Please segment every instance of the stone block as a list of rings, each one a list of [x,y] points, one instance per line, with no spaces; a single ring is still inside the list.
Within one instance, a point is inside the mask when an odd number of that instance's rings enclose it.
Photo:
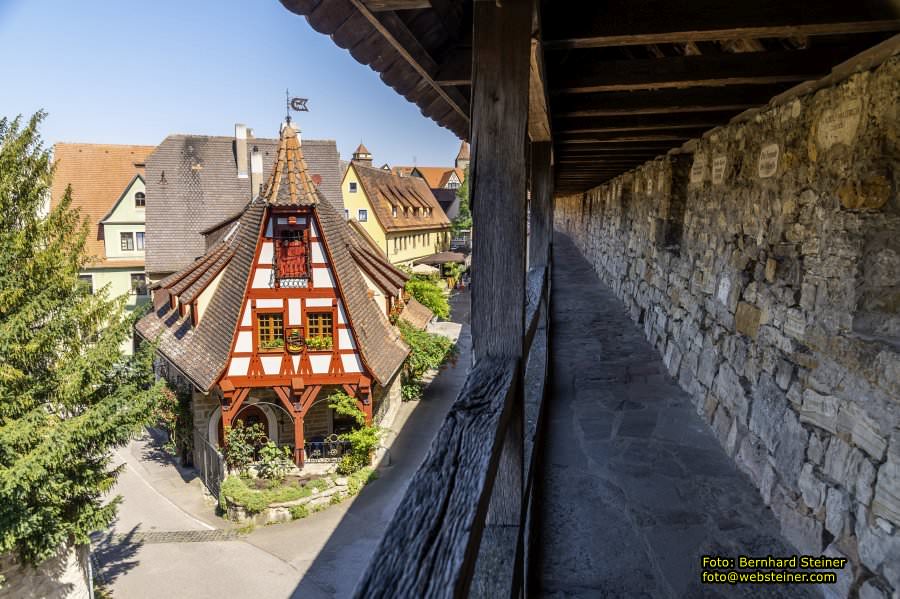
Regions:
[[[826,497],[826,485],[815,476],[813,464],[806,463],[801,470],[798,482],[799,487],[804,504],[816,513],[824,504]]]
[[[737,332],[745,335],[755,340],[758,334],[762,315],[761,311],[755,306],[746,302],[739,302],[735,314],[735,327]]]
[[[874,465],[868,460],[863,460],[861,463],[856,483],[853,489],[857,500],[864,506],[868,506],[872,500],[874,495],[873,487],[875,483],[877,473]]]
[[[858,479],[860,467],[865,458],[862,453],[839,438],[835,437],[830,440],[825,456],[823,471],[827,477],[846,488],[851,489],[855,488]]]
[[[812,463],[818,466],[822,466],[822,461],[824,457],[827,446],[828,436],[821,436],[814,432],[809,435],[809,439],[807,449],[807,459]]]
[[[889,592],[880,587],[880,585],[875,581],[870,579],[863,583],[859,590],[858,595],[859,599],[889,599]]]
[[[830,486],[827,490],[826,503],[826,508],[825,529],[839,539],[842,538],[849,528],[850,502],[848,494],[844,491]]]
[[[896,457],[892,455],[878,470],[877,479],[872,506],[872,513],[889,521],[896,526],[900,526],[900,460],[892,459]]]
[[[748,402],[745,390],[738,376],[732,367],[727,363],[723,363],[720,368],[714,383],[714,389],[720,402],[727,406],[732,414],[741,422],[747,422],[748,412]]]
[[[857,536],[860,561],[871,571],[882,575],[890,586],[896,589],[900,589],[900,535],[886,533],[875,526],[870,525],[865,516],[865,512],[861,507],[857,514],[855,531]]]
[[[887,439],[881,432],[881,426],[865,412],[863,407],[853,402],[844,402],[839,409],[837,423],[838,432],[851,438],[853,443],[861,448],[873,458],[879,462],[883,457],[887,446]]]
[[[839,570],[833,570],[837,579],[835,583],[820,586],[826,599],[844,599],[850,596],[854,581],[854,575],[852,566],[849,558],[845,567]],[[840,551],[834,544],[830,544],[824,551],[824,555],[833,558],[843,558],[847,560],[848,556]]]
[[[803,515],[784,502],[773,503],[773,508],[779,521],[782,533],[788,541],[802,553],[812,555],[820,555],[823,549],[823,530],[822,523],[811,517]]]
[[[777,269],[777,261],[772,258],[768,258],[766,262],[765,269],[765,280],[770,283],[773,283],[775,280]]]
[[[835,396],[829,396],[821,395],[811,389],[806,389],[803,393],[800,414],[800,422],[812,424],[829,432],[835,435],[837,428],[838,400]]]

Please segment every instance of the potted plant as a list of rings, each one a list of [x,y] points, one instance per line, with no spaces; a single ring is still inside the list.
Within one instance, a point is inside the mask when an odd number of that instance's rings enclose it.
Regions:
[[[312,351],[328,351],[332,349],[333,345],[333,341],[331,337],[308,337],[305,342],[308,349]]]
[[[283,339],[269,339],[271,340],[260,341],[260,349],[264,351],[270,351],[268,352],[283,350],[285,344]]]

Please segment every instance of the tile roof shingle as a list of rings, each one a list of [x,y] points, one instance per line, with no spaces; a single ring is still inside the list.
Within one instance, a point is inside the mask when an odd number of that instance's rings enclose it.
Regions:
[[[51,207],[56,207],[61,200],[68,185],[72,185],[72,206],[81,210],[82,217],[87,219],[89,231],[86,247],[88,254],[96,258],[98,266],[143,266],[143,259],[113,260],[105,258],[105,247],[100,223],[107,215],[122,195],[135,176],[145,174],[143,165],[155,146],[72,143],[56,143],[53,148],[55,171],[51,187]]]
[[[393,231],[440,228],[449,228],[450,222],[425,181],[418,177],[401,177],[385,170],[353,163],[352,165],[375,212],[377,220],[386,231]],[[394,206],[398,208],[396,217],[391,213]],[[431,211],[427,216],[423,211],[426,207]],[[408,208],[408,212],[403,209]]]
[[[206,241],[201,232],[243,210],[251,198],[249,178],[238,179],[235,155],[235,141],[233,137],[223,136],[169,135],[146,160],[147,209],[146,228],[147,232],[146,267],[149,273],[168,273],[180,270],[205,253]],[[302,146],[311,178],[320,177],[319,189],[333,204],[342,209],[339,158],[335,142],[330,140],[304,140]],[[251,138],[248,142],[248,153],[255,145],[262,154],[265,178],[270,177],[278,145],[275,139]]]

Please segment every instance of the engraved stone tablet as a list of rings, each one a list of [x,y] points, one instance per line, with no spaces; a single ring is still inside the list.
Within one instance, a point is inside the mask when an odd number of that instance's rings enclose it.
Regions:
[[[705,180],[706,166],[706,156],[702,154],[695,154],[690,174],[690,184],[696,184],[701,183]]]
[[[858,98],[843,102],[835,108],[824,111],[819,119],[816,138],[820,148],[827,149],[838,143],[850,145],[856,135],[861,118],[861,102]]]
[[[713,184],[718,185],[723,183],[725,179],[725,175],[727,164],[727,155],[720,154],[713,157],[712,166],[712,180]]]
[[[775,175],[777,171],[780,151],[778,144],[770,144],[763,147],[760,153],[758,163],[758,176],[761,178],[769,178]]]

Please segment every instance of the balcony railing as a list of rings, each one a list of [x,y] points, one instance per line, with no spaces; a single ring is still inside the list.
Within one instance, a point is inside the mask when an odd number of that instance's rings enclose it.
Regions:
[[[340,440],[336,434],[332,434],[319,440],[311,440],[304,444],[305,462],[310,463],[337,462],[350,450],[351,446],[349,441]]]

